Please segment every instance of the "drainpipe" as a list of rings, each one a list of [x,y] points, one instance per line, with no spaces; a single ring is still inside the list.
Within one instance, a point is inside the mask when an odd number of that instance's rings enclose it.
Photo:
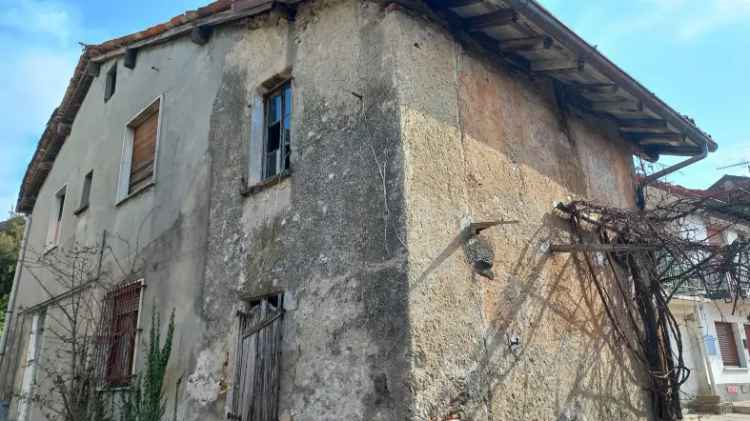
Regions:
[[[642,178],[636,189],[638,207],[642,210],[645,208],[645,203],[644,188],[648,185],[663,177],[675,172],[686,167],[704,159],[707,157],[709,151],[708,144],[704,143],[701,147],[701,153],[681,162],[657,172]]]
[[[18,287],[25,258],[28,241],[32,219],[30,216],[22,215],[25,224],[23,237],[22,238],[11,291],[5,314],[5,323],[3,327],[2,337],[0,339],[0,367],[3,364],[7,346],[9,329],[14,310],[16,298],[18,291]]]

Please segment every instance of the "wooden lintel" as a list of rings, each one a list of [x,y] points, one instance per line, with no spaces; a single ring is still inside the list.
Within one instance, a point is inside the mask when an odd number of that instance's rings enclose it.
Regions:
[[[488,28],[506,25],[515,22],[518,18],[517,12],[512,9],[499,9],[499,10],[489,13],[469,18],[465,22],[464,27],[469,31],[479,31]]]
[[[539,61],[535,61],[531,63],[531,71],[537,73],[549,73],[570,72],[583,71],[585,64],[583,60],[541,60]]]
[[[550,246],[550,250],[554,253],[594,252],[626,252],[649,251],[659,250],[661,247],[652,245],[640,244],[605,244],[587,243],[585,244],[554,244]]]
[[[130,69],[134,69],[136,65],[137,55],[137,51],[139,51],[135,48],[129,48],[127,49],[126,49],[123,62],[123,66]]]
[[[544,49],[549,49],[553,44],[552,38],[547,36],[537,36],[533,37],[528,37],[504,40],[500,41],[499,46],[500,49],[507,52],[516,51],[530,51]]]

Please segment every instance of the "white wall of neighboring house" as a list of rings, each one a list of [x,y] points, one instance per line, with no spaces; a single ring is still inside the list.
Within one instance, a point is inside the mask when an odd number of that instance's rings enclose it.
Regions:
[[[750,340],[745,333],[745,325],[750,326],[750,303],[741,301],[736,304],[720,299],[709,299],[704,297],[676,296],[669,305],[678,322],[683,342],[683,357],[685,364],[691,371],[691,375],[682,388],[683,399],[688,400],[700,395],[719,395],[725,400],[734,401],[750,399],[750,352],[747,345]],[[741,367],[725,367],[717,338],[716,322],[724,322],[732,324]],[[702,218],[693,216],[683,221],[695,239],[706,238],[708,231],[707,227],[709,222]],[[739,231],[735,229],[727,229],[721,235],[721,244],[732,244],[739,236]]]

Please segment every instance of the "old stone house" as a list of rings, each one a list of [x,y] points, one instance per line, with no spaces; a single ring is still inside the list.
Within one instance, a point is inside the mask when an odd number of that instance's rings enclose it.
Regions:
[[[176,396],[179,420],[518,420],[623,420],[648,418],[649,404],[638,383],[639,369],[613,340],[601,309],[571,256],[549,254],[548,242],[568,238],[568,226],[554,214],[553,203],[582,197],[625,208],[637,205],[633,155],[657,160],[659,155],[701,156],[717,147],[702,130],[657,98],[532,0],[369,1],[359,0],[221,0],[141,32],[86,48],[61,105],[53,114],[24,179],[17,209],[29,216],[25,261],[53,259],[76,244],[97,245],[103,252],[99,270],[118,282],[106,295],[119,305],[116,315],[117,362],[107,363],[105,383],[122,387],[143,364],[143,332],[155,303],[164,313],[176,309],[175,345],[167,374],[166,396]],[[10,326],[3,342],[3,399],[10,401],[10,420],[37,421],[44,415],[33,402],[17,397],[44,385],[37,367],[45,361],[46,312],[55,301],[79,292],[53,287],[29,265],[19,271]],[[268,415],[250,414],[261,406],[270,408]]]

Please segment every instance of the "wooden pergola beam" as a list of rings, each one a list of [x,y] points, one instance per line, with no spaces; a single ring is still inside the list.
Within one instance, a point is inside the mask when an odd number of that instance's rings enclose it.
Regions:
[[[642,244],[607,244],[585,243],[578,243],[576,244],[552,244],[550,247],[550,251],[554,253],[596,252],[624,252],[647,251],[655,251],[661,249],[661,247],[652,245]]]

